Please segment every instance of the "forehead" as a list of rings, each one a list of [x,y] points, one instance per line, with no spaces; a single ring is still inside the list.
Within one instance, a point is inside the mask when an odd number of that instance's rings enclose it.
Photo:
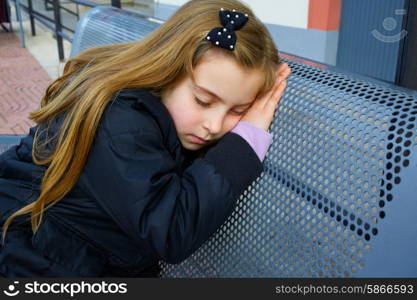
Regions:
[[[192,82],[206,90],[210,91],[217,96],[228,105],[238,105],[245,104],[254,100],[260,89],[264,80],[262,72],[259,70],[245,68],[239,65],[232,57],[217,51],[208,51],[196,66],[194,70],[193,78]]]

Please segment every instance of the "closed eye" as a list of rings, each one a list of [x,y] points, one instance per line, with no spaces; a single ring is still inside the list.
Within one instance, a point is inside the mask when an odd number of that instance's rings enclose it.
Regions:
[[[202,106],[203,107],[207,107],[211,104],[209,103],[207,103],[201,100],[196,97],[195,98],[196,103]]]
[[[243,111],[231,111],[233,114],[238,115],[243,115],[249,110],[247,109]]]
[[[201,106],[206,108],[210,106],[211,104],[212,103],[208,103],[203,101],[196,97],[194,97],[195,100],[197,104]],[[246,109],[242,111],[240,111],[232,110],[231,113],[235,115],[243,115],[247,112],[249,108]]]

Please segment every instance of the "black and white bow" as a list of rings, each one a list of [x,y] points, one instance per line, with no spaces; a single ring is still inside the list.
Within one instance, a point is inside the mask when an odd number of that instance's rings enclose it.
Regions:
[[[245,25],[248,20],[248,15],[238,12],[235,10],[225,10],[222,8],[219,12],[220,21],[223,27],[216,27],[211,30],[205,38],[215,45],[223,48],[229,50],[233,51],[235,48],[237,38],[235,32],[240,29]]]

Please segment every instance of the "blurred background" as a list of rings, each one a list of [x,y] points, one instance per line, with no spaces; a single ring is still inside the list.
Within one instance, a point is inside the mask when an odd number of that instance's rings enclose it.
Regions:
[[[245,3],[249,5],[269,29],[282,56],[305,62],[319,67],[332,69],[411,89],[417,90],[417,0],[246,0]],[[45,89],[52,80],[60,76],[64,63],[68,59],[77,22],[83,14],[95,5],[112,5],[163,21],[170,17],[187,0],[96,0],[92,1],[48,0],[0,0],[0,134],[23,134],[32,123],[27,118],[28,113],[36,108]]]

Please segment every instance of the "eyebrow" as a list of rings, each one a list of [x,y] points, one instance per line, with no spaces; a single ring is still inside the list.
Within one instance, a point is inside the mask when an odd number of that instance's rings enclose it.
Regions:
[[[211,95],[211,96],[216,98],[223,102],[224,102],[224,100],[216,94],[213,92],[203,87],[198,85],[194,82],[193,81],[193,85],[198,89],[206,93]],[[239,107],[242,106],[246,106],[252,104],[252,102],[247,103],[238,105],[235,105]]]

